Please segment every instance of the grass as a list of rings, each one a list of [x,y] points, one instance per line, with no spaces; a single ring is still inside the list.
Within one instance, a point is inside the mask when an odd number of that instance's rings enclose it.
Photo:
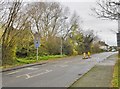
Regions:
[[[39,56],[38,59],[38,61],[36,61],[36,57],[31,57],[21,58],[17,58],[17,61],[21,63],[26,63],[27,64],[41,61],[42,60],[47,60],[59,58],[65,57],[65,55],[50,55],[48,56],[41,56],[43,57]]]
[[[62,58],[67,56],[65,55],[50,55],[46,56],[38,56],[38,60],[36,60],[36,56],[23,58],[16,58],[17,61],[12,65],[9,65],[1,66],[2,69],[4,69],[13,67],[27,64],[35,63],[47,60],[57,60],[58,58]]]
[[[120,59],[119,59],[114,67],[114,71],[113,75],[112,86],[115,87],[120,87],[120,68],[119,70],[120,66]]]

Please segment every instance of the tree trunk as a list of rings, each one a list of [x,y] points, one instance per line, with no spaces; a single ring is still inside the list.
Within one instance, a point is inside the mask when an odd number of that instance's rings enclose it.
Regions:
[[[15,63],[16,52],[14,44],[13,46],[7,46],[3,44],[2,47],[2,65],[10,65],[14,63]]]

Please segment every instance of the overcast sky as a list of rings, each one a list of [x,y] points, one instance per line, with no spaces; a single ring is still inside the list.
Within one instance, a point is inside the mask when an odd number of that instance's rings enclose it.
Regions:
[[[31,2],[41,2],[41,1],[45,2],[49,1],[47,2],[59,2],[65,6],[69,7],[71,12],[72,12],[76,11],[78,15],[82,18],[83,22],[83,24],[82,24],[84,29],[90,29],[94,30],[95,34],[97,34],[99,38],[103,41],[104,41],[109,45],[113,46],[114,44],[116,47],[117,43],[116,34],[115,32],[117,32],[118,26],[118,25],[117,21],[106,20],[102,20],[95,17],[96,16],[92,16],[89,14],[94,14],[91,10],[91,8],[96,6],[96,0],[26,0],[24,1]],[[119,0],[114,0],[117,1]],[[111,31],[112,30],[114,31]]]
[[[60,2],[65,6],[69,7],[71,12],[72,12],[76,11],[78,15],[82,18],[83,22],[83,28],[85,29],[89,28],[94,30],[95,32],[99,37],[100,39],[101,37],[101,40],[105,41],[107,44],[112,45],[117,45],[116,36],[115,32],[113,32],[118,30],[117,29],[117,21],[107,20],[105,20],[99,19],[95,17],[90,15],[90,14],[94,14],[91,10],[92,7],[95,7],[96,3],[96,0],[67,0]],[[115,30],[113,31],[110,30]]]

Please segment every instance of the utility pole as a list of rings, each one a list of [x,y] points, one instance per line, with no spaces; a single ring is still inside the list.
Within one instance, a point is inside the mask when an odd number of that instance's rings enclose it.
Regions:
[[[117,42],[119,54],[120,57],[120,0],[119,0],[118,5],[118,29],[117,38]]]
[[[120,57],[120,0],[119,0],[118,7],[118,29],[117,38],[117,42],[119,54]]]
[[[63,39],[62,34],[64,33],[62,32],[63,30],[61,32],[61,56],[63,54],[62,51],[63,45],[62,47],[63,43],[62,41]]]
[[[117,40],[117,44],[119,53],[119,57],[120,55],[120,0],[119,1],[119,2],[114,2],[115,5],[118,5],[118,27]]]
[[[120,3],[119,1],[118,8],[118,33],[120,33]]]

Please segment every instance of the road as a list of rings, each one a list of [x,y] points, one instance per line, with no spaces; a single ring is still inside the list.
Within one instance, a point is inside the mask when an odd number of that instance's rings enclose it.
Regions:
[[[57,60],[49,62],[46,64],[34,66],[12,71],[2,73],[2,82],[3,87],[68,87],[72,84],[79,78],[81,77],[92,68],[98,63],[104,60],[111,55],[117,53],[115,52],[106,52],[104,53],[96,54],[92,55],[92,58],[88,59],[82,59],[82,56],[78,56],[67,58],[61,59],[63,60]]]

